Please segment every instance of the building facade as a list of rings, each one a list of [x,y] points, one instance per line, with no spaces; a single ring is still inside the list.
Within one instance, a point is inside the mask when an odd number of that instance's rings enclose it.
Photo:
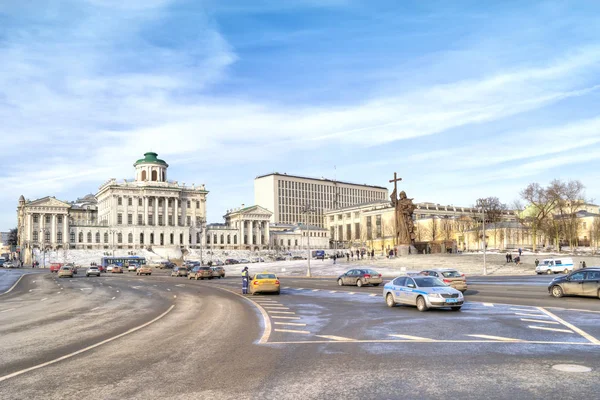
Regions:
[[[329,249],[330,241],[327,229],[315,225],[297,224],[271,224],[271,235],[270,248],[274,250],[305,250],[309,249],[322,250]]]
[[[253,206],[247,207],[243,206],[235,209],[228,210],[224,218],[226,223],[220,224],[211,224],[207,225],[206,234],[206,248],[211,249],[261,250],[269,248],[270,234],[269,223],[272,213],[260,206]]]
[[[157,157],[156,153],[149,152],[141,159],[135,162],[135,179],[119,181],[112,179],[101,185],[96,195],[90,195],[71,203],[58,200],[52,196],[27,202],[22,195],[19,200],[18,216],[19,240],[25,263],[31,262],[34,249],[44,250],[69,249],[126,249],[149,248],[154,246],[187,247],[199,247],[204,239],[201,234],[206,218],[206,197],[208,193],[203,186],[188,186],[167,180],[168,164]]]
[[[319,179],[276,173],[259,176],[254,181],[255,204],[259,205],[274,212],[270,222],[292,224],[304,223],[321,227],[325,227],[324,214],[326,210],[340,208],[362,203],[379,200],[384,200],[388,198],[388,189],[384,187],[344,182],[323,178]],[[312,211],[304,213],[304,207],[308,205]]]

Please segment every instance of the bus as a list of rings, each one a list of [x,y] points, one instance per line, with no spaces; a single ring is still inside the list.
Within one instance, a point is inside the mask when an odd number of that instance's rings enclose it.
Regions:
[[[132,256],[126,256],[122,257],[116,256],[114,257],[111,256],[107,257],[101,257],[101,266],[105,268],[110,265],[117,265],[123,267],[127,267],[130,265],[136,265],[138,266],[147,264],[144,257]]]

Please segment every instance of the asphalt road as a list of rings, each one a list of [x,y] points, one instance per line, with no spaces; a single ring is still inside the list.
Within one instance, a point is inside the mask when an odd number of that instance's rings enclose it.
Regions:
[[[332,279],[282,278],[282,295],[240,296],[240,277],[203,281],[169,278],[164,271],[157,271],[149,278],[130,274],[58,279],[49,273],[25,276],[11,293],[0,296],[0,399],[110,399],[133,398],[148,399],[341,398],[346,399],[383,398],[437,398],[451,396],[473,399],[596,397],[600,362],[600,316],[597,299],[550,299],[540,277],[516,279],[507,285],[488,283],[487,277],[475,278],[462,311],[437,310],[421,313],[411,307],[386,307],[381,296],[382,288],[339,287]],[[569,373],[552,369],[555,364],[573,364],[593,369],[589,373]]]

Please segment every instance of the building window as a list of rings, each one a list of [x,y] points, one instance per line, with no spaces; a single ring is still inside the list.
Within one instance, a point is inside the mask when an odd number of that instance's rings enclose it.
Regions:
[[[143,206],[143,202],[142,198],[138,198],[138,206],[141,206],[139,207]]]
[[[291,239],[288,239],[287,243],[288,247],[291,246]]]
[[[133,214],[128,214],[128,225],[132,225],[133,223]]]
[[[148,206],[151,206],[149,207],[153,206],[154,199],[152,198],[148,198]]]
[[[50,240],[50,231],[45,231],[44,234],[44,240],[47,242],[51,241]]]
[[[70,234],[70,241],[71,243],[75,243],[75,234],[76,233],[72,232]]]
[[[138,214],[138,225],[143,225],[143,216],[142,214]]]
[[[133,201],[132,197],[128,197],[128,206],[132,206],[133,202]]]
[[[224,244],[224,236],[225,235],[221,234],[220,239],[220,244]]]
[[[359,240],[360,240],[360,223],[355,223],[355,235],[354,239]]]
[[[87,237],[87,243],[92,243],[92,236],[91,232],[88,232]]]
[[[231,244],[231,239],[230,235],[227,235],[227,243],[228,245]]]
[[[298,241],[299,240],[295,239],[295,244],[296,248],[298,245]]]
[[[148,223],[149,225],[153,225],[154,223],[154,217],[153,215],[149,215],[148,218]]]
[[[81,243],[83,243],[83,237],[84,237],[82,232],[80,232],[78,236],[79,236],[78,238],[78,242]]]
[[[168,225],[171,226],[173,225],[173,217],[172,215],[168,215]]]
[[[246,245],[248,243],[247,236],[249,235],[244,235],[243,238],[243,243],[241,244]]]
[[[142,233],[140,233],[140,244],[143,245],[144,243],[144,234]]]
[[[196,201],[196,208],[198,208],[199,210],[200,206],[200,201]]]
[[[122,243],[122,233],[119,232],[117,236],[117,239],[118,243]]]
[[[191,218],[192,217],[188,216],[186,218],[186,226],[191,226]]]
[[[128,235],[128,243],[131,243],[129,244],[133,243],[133,235],[134,234],[130,233]]]
[[[108,233],[104,233],[104,242],[105,244],[108,243],[109,236]]]
[[[158,215],[158,223],[161,227],[163,224],[163,215]]]
[[[96,243],[100,243],[100,234],[98,231],[95,236],[96,242]]]
[[[63,221],[63,217],[59,215],[58,217],[57,215],[57,221],[58,223],[62,223]]]
[[[188,209],[191,208],[191,202],[189,199],[187,202],[187,207]]]
[[[347,241],[351,241],[352,239],[351,224],[347,224],[346,227],[346,239]]]
[[[210,244],[211,242],[211,236],[209,235],[206,236],[207,244]]]
[[[51,221],[51,219],[50,215],[46,215],[45,217],[45,221],[48,225]]]
[[[118,205],[121,206],[122,204],[122,197],[118,197]]]
[[[237,245],[237,235],[234,235],[233,238],[233,244],[236,245]]]
[[[38,220],[39,217],[38,214],[34,214],[33,217],[33,223],[37,223],[39,222],[39,218]]]
[[[382,230],[381,215],[377,215],[376,218],[376,238],[381,238],[382,236]]]
[[[117,224],[121,225],[123,221],[122,220],[122,213],[118,213],[117,216]]]
[[[172,232],[170,235],[170,244],[173,245],[174,243],[174,235]]]
[[[367,216],[367,240],[372,240],[372,218],[371,216]]]
[[[181,226],[182,224],[182,216],[177,216],[178,226]]]

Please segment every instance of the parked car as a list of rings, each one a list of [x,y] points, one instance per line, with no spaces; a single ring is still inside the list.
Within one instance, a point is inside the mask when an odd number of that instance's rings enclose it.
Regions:
[[[175,276],[176,277],[187,277],[188,275],[188,271],[186,267],[174,267],[170,275],[171,277]]]
[[[88,277],[92,275],[99,276],[102,274],[97,266],[89,266],[86,272],[86,277]]]
[[[466,278],[463,274],[458,271],[454,269],[433,269],[429,270],[420,271],[422,275],[438,277],[441,280],[446,284],[464,293],[467,289],[467,285]]]
[[[166,261],[168,262],[161,262],[159,268],[162,269],[172,269],[176,267],[176,264]]]
[[[123,267],[117,265],[113,265],[111,272],[112,273],[123,273]]]
[[[235,259],[226,259],[224,263],[226,265],[230,265],[237,264],[241,263],[237,260]]]
[[[63,265],[60,263],[51,263],[50,266],[50,272],[52,273],[57,272],[55,273],[59,272],[59,271]]]
[[[151,275],[152,271],[152,267],[146,265],[142,265],[137,269],[136,274],[137,275],[141,276],[142,275]]]
[[[64,277],[68,277],[73,278],[73,271],[71,267],[69,266],[62,266],[59,270],[57,274],[58,274],[58,278]]]
[[[379,286],[383,282],[382,275],[375,271],[370,269],[353,269],[340,276],[339,276],[337,281],[339,286],[350,285],[355,285],[361,287],[368,284],[372,284],[374,286]]]
[[[106,267],[106,272],[112,272],[114,265],[110,264]]]
[[[137,270],[138,266],[136,264],[132,264],[130,265],[129,265],[127,269],[129,273],[130,272],[135,272]]]
[[[2,266],[5,268],[15,268],[15,263],[14,265],[11,261],[8,261],[4,262]]]
[[[210,267],[210,268],[212,272],[212,277],[219,278],[224,278],[225,276],[225,271],[223,267],[217,266],[212,266],[214,267]]]
[[[460,310],[464,302],[464,297],[461,292],[448,286],[436,277],[419,275],[411,276],[406,275],[396,278],[384,286],[383,296],[388,306],[393,307],[399,304],[412,305],[416,306],[419,311],[425,311],[431,308],[436,308],[449,307],[454,311]]]
[[[282,256],[276,256],[275,259],[275,261],[286,261],[286,257]]]
[[[222,266],[224,265],[223,261],[216,259],[218,260],[213,260],[212,263],[213,266]]]
[[[256,257],[251,260],[252,263],[256,263],[265,262],[265,260],[261,257]]]
[[[251,262],[247,259],[241,259],[237,261],[239,262],[237,263],[242,264],[247,264]]]
[[[106,270],[106,267],[101,265],[97,265],[97,267],[100,271],[102,273],[108,272]]]
[[[580,269],[565,276],[561,276],[553,279],[548,286],[548,290],[551,295],[557,298],[565,296],[578,296],[595,297],[600,298],[600,267],[588,267],[590,268]]]
[[[206,266],[196,266],[198,267],[194,267],[188,276],[188,279],[202,280],[205,279],[212,279],[213,277],[213,272],[210,267]]]
[[[572,258],[559,258],[557,259],[543,259],[540,263],[535,270],[537,275],[544,274],[561,273],[568,274],[574,270],[574,264]]]
[[[251,294],[262,293],[271,293],[280,294],[280,283],[277,277],[274,273],[264,272],[255,275],[249,283],[249,289]]]

